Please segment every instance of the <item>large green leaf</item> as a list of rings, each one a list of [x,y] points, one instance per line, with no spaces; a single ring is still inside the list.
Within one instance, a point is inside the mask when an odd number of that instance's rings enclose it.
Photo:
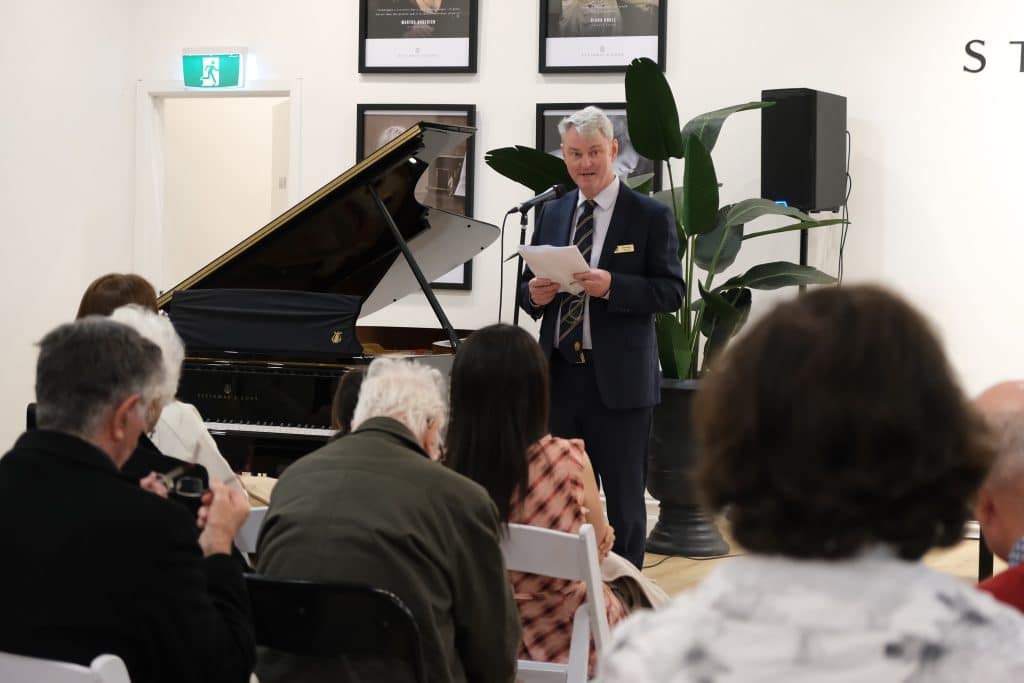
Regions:
[[[684,328],[674,314],[666,313],[658,313],[655,318],[655,326],[659,358],[661,364],[663,377],[677,379],[684,379],[690,377],[691,360],[690,345]]]
[[[695,136],[700,139],[706,150],[710,153],[714,148],[721,130],[727,117],[734,113],[747,110],[760,109],[774,105],[774,102],[765,102],[755,101],[705,113],[698,116],[686,123],[681,132],[682,139],[685,141],[688,136]]]
[[[752,304],[751,289],[738,288],[719,293],[701,291],[707,301],[718,300],[714,306],[710,305],[705,309],[702,325],[702,332],[707,338],[704,348],[703,363],[704,367],[722,351],[728,342],[745,324]],[[719,311],[723,311],[726,315],[718,315]]]
[[[744,224],[766,215],[779,215],[793,217],[803,222],[814,222],[809,216],[798,209],[778,204],[772,200],[757,198],[750,198],[730,205],[728,215],[723,219],[726,225]]]
[[[534,193],[539,193],[556,184],[568,184],[571,188],[575,186],[562,159],[531,147],[517,145],[517,146],[494,149],[485,153],[485,162],[500,174],[531,189]]]
[[[816,220],[802,221],[777,228],[749,233],[744,236],[743,240],[769,235],[799,230],[813,229],[833,225],[848,223],[849,222],[842,219],[828,219],[824,220]]]
[[[719,210],[716,221],[716,228],[710,232],[697,236],[694,257],[696,264],[705,271],[712,271],[716,274],[720,273],[733,263],[741,247],[744,227],[742,223],[729,225],[726,221],[733,205],[727,205]]]
[[[739,318],[740,312],[730,303],[725,298],[723,294],[705,289],[702,283],[698,282],[698,286],[704,306],[701,322],[701,332],[706,336],[710,336],[716,324],[733,325]]]
[[[671,188],[655,192],[650,196],[657,201],[669,207],[675,215],[680,211],[683,199],[683,187],[673,187]]]
[[[714,289],[719,292],[740,287],[746,287],[762,290],[771,290],[789,286],[814,285],[828,285],[837,282],[836,278],[810,266],[801,265],[782,261],[777,261],[754,266],[742,275],[732,278],[720,286]]]
[[[702,284],[698,282],[698,287],[702,296],[702,300],[705,304],[701,320],[701,334],[706,337],[711,337],[716,327],[721,327],[720,323],[727,323],[726,327],[742,324],[745,320],[745,314],[749,309],[752,299],[750,290],[746,288],[736,288],[719,292],[705,289]]]
[[[670,87],[659,66],[647,57],[633,60],[627,68],[625,78],[625,93],[628,131],[633,145],[637,152],[650,159],[664,161],[670,158],[681,158],[684,154],[683,141],[679,127],[679,116]]]
[[[638,192],[646,195],[652,193],[653,187],[654,173],[647,173],[626,178],[625,184],[632,189]]]
[[[710,232],[714,229],[719,208],[719,196],[717,179],[713,162],[709,154],[697,137],[691,135],[686,142],[686,161],[684,170],[682,212],[681,219],[686,234],[692,236]]]

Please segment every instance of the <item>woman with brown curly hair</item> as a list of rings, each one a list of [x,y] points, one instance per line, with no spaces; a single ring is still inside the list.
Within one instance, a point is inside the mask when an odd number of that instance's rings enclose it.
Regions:
[[[727,350],[697,393],[694,416],[700,451],[695,477],[709,511],[727,516],[735,539],[751,554],[722,563],[698,588],[680,596],[660,612],[641,615],[619,627],[604,674],[606,681],[892,681],[1012,680],[1024,673],[1024,619],[957,578],[930,570],[918,561],[929,548],[952,546],[960,540],[970,498],[980,484],[993,457],[989,434],[962,394],[935,335],[919,313],[891,293],[876,287],[823,288],[777,307]]]

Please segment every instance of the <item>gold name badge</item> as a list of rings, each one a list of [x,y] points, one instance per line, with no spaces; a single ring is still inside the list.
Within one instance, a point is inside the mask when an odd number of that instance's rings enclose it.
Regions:
[[[613,253],[616,254],[628,253],[632,253],[636,250],[634,244],[621,244],[617,245]]]

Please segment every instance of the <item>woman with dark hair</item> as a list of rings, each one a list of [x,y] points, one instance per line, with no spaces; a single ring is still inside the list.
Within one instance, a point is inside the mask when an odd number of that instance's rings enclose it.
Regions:
[[[695,399],[695,427],[700,446],[695,478],[709,511],[728,517],[734,538],[751,554],[720,564],[696,589],[679,596],[657,614],[637,616],[619,628],[602,672],[604,681],[873,681],[1009,681],[1024,675],[1024,618],[956,578],[929,569],[918,561],[930,549],[960,542],[970,499],[989,468],[994,452],[987,428],[964,398],[934,333],[918,311],[881,287],[823,288],[781,305],[730,346],[708,374]]]
[[[576,534],[583,523],[593,524],[599,547],[599,556],[607,562],[615,534],[605,519],[593,470],[580,439],[567,440],[551,436],[547,431],[549,398],[547,362],[535,339],[518,327],[498,324],[477,330],[461,345],[455,358],[451,376],[450,424],[446,435],[448,466],[482,485],[494,500],[503,523],[520,523]],[[524,632],[519,658],[555,662],[567,662],[574,612],[587,598],[584,583],[514,572],[510,574]],[[615,626],[636,602],[660,598],[658,588],[649,597],[634,585],[628,588],[625,583],[643,579],[624,558],[615,565],[630,574],[614,592],[606,583],[605,594],[609,624]]]

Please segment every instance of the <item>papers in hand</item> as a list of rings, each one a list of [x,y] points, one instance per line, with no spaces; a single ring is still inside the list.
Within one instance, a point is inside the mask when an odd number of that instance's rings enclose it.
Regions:
[[[564,291],[574,295],[583,291],[583,287],[575,281],[573,274],[589,270],[589,266],[576,246],[525,245],[519,247],[519,252],[536,277],[546,278],[559,283],[559,291]]]

